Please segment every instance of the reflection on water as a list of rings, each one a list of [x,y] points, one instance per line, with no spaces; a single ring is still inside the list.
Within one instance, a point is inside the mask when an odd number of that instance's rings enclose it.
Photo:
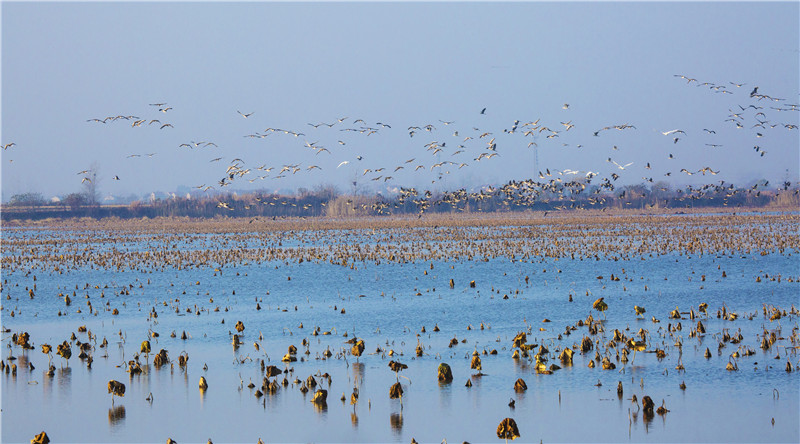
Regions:
[[[315,411],[320,414],[323,419],[324,417],[325,419],[328,408],[327,402],[325,401],[321,401],[317,402],[310,402],[313,406]]]
[[[351,364],[352,368],[352,372],[354,380],[354,384],[358,385],[359,384],[364,382],[365,368],[364,363],[356,362]]]
[[[400,436],[402,431],[403,423],[403,417],[402,413],[390,413],[390,425],[395,436]]]
[[[56,374],[57,380],[57,384],[60,398],[68,399],[67,397],[71,394],[72,380],[72,367],[65,367],[57,370]]]
[[[124,424],[126,413],[126,409],[124,405],[120,405],[108,409],[108,417],[109,425],[114,429]]]
[[[449,409],[451,405],[452,395],[451,389],[452,389],[452,381],[442,381],[438,381],[439,391],[440,408],[445,409]]]
[[[358,426],[358,417],[356,413],[354,412],[353,411],[350,415],[351,421],[353,428],[357,428]]]

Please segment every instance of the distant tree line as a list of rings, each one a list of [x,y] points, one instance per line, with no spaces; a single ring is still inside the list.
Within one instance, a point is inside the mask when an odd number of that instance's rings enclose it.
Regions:
[[[583,209],[667,209],[732,207],[753,208],[800,208],[798,186],[785,183],[780,187],[769,188],[764,180],[752,186],[744,188],[727,185],[709,185],[674,189],[664,182],[647,185],[643,184],[615,187],[550,184],[539,187],[526,183],[511,182],[499,187],[487,187],[477,192],[468,192],[464,189],[442,192],[420,192],[412,188],[401,188],[399,193],[388,196],[343,195],[333,186],[319,186],[312,190],[302,188],[290,196],[260,191],[208,195],[201,193],[145,201],[138,200],[126,205],[100,205],[94,188],[87,187],[82,192],[68,194],[55,203],[47,200],[39,193],[14,194],[0,212],[3,220],[78,217],[115,217],[124,218],[187,217],[196,218],[233,217],[272,218],[328,216],[341,218],[374,215],[471,212],[555,211]]]

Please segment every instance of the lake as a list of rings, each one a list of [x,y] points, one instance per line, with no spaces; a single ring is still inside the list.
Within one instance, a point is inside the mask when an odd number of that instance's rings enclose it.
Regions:
[[[578,216],[493,219],[384,222],[380,219],[353,222],[295,221],[276,223],[155,221],[63,223],[2,228],[2,313],[4,365],[16,364],[16,373],[2,372],[2,442],[27,442],[43,430],[53,442],[183,442],[379,442],[499,442],[496,427],[506,417],[515,419],[523,442],[800,442],[798,296],[800,292],[800,247],[797,214],[663,216]],[[281,369],[277,391],[256,396],[265,376],[261,363]],[[311,403],[315,389],[300,391],[311,376],[327,393],[327,403]],[[645,395],[669,412],[647,416],[640,408]],[[111,398],[106,385],[112,379],[126,384],[125,396]],[[528,350],[515,359],[513,339],[524,331]],[[450,383],[437,380],[437,368],[446,362],[455,376]],[[29,332],[32,350],[13,344],[12,335]],[[644,340],[644,350],[624,356],[628,339]],[[536,356],[541,362],[561,367],[550,374],[536,373]],[[55,354],[56,346],[66,341],[72,349],[69,361]],[[153,356],[163,348],[171,361],[156,368]],[[361,357],[351,354],[353,337],[365,341]],[[44,343],[52,346],[53,375],[48,375],[48,356],[41,351]],[[575,350],[571,366],[557,357],[566,347]],[[281,362],[290,345],[297,347],[296,362]],[[92,362],[78,358],[80,343],[87,343]],[[238,320],[245,325],[237,348],[232,343]],[[390,387],[399,381],[403,398],[390,400]],[[143,371],[131,376],[127,362],[138,359]],[[397,374],[388,367],[392,359],[408,366]],[[601,313],[592,306],[600,297],[609,307]],[[470,367],[475,351],[481,360],[481,371]],[[515,392],[515,381],[522,378],[528,390]],[[582,338],[588,337],[593,348],[582,353]],[[139,353],[144,340],[150,340],[151,353]],[[604,370],[600,361],[605,357],[616,368]],[[206,391],[197,387],[201,376],[209,382]],[[180,354],[189,358],[184,367],[177,362]],[[638,317],[633,306],[647,309]],[[357,403],[350,401],[357,386]]]

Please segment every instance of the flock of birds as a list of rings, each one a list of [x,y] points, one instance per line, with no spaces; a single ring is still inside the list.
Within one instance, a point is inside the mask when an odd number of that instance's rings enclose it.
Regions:
[[[612,193],[619,178],[633,168],[646,173],[640,179],[645,183],[655,183],[675,174],[713,176],[722,172],[710,165],[674,167],[672,161],[681,157],[672,152],[652,153],[655,158],[636,168],[633,161],[623,160],[619,145],[603,149],[602,134],[607,131],[638,131],[637,127],[627,122],[591,129],[581,134],[592,136],[577,143],[558,142],[567,135],[579,133],[581,126],[567,118],[545,123],[543,116],[527,121],[515,120],[499,131],[474,125],[464,128],[449,120],[407,126],[405,130],[411,142],[422,139],[417,148],[407,148],[408,160],[386,165],[379,160],[392,157],[371,147],[386,145],[381,135],[394,131],[391,124],[381,121],[369,123],[363,119],[344,116],[329,122],[308,123],[304,130],[271,127],[243,135],[247,139],[274,139],[282,134],[298,141],[297,147],[283,150],[287,153],[297,152],[297,158],[326,159],[308,162],[300,161],[278,164],[245,162],[241,157],[231,156],[216,182],[197,184],[193,188],[206,192],[216,192],[222,202],[225,196],[222,191],[240,181],[251,183],[268,179],[278,180],[291,176],[332,170],[334,174],[345,174],[355,187],[361,179],[391,193],[406,192],[414,187],[402,185],[426,177],[432,185],[446,180],[451,174],[501,159],[510,162],[520,162],[519,149],[540,150],[545,148],[573,146],[580,149],[590,146],[592,150],[609,149],[616,154],[607,158],[609,172],[574,169],[552,170],[544,166],[530,178],[511,181],[504,185],[482,187],[481,192],[516,194],[513,189],[520,186],[534,190],[518,199],[521,205],[531,204],[543,192],[551,192],[569,197],[580,193],[594,182],[596,194]],[[798,104],[786,104],[784,99],[761,94],[755,86],[750,93],[746,104],[730,110],[721,124],[738,129],[757,139],[768,136],[768,131],[776,129],[796,130],[797,124],[780,122],[773,113],[798,112]],[[142,117],[126,114],[87,119],[88,123],[99,125],[128,124],[135,130],[151,127],[166,131],[175,131],[175,126],[166,120],[175,110],[165,102],[148,104],[159,116]],[[725,147],[714,139],[719,128],[703,128],[703,139],[681,128],[658,131],[672,140],[672,146],[691,139],[694,145],[701,141],[712,151]],[[177,149],[215,152],[208,162],[222,162],[228,157],[220,154],[227,149],[208,139],[192,139],[176,145]],[[705,82],[683,75],[674,75],[690,84],[705,87],[718,94],[732,94],[746,84],[729,82],[732,87]],[[761,158],[769,151],[760,143],[753,146],[754,153]],[[87,169],[77,173],[83,183],[94,180]],[[157,152],[128,154],[125,158],[154,157]],[[256,112],[235,111],[244,119],[254,120]],[[695,163],[703,157],[695,151],[687,162]],[[661,178],[653,169],[667,161]],[[113,174],[114,181],[125,180],[125,172]],[[717,188],[732,185],[720,181],[712,185]],[[570,105],[564,103],[563,111],[568,118]],[[15,143],[3,145],[4,150],[14,147]],[[485,116],[488,109],[484,108],[477,115]],[[481,199],[473,191],[468,197]],[[348,145],[357,145],[359,150],[349,149]],[[463,195],[467,190],[463,188],[457,191]],[[413,198],[420,195],[410,191]],[[429,174],[418,177],[421,171]]]

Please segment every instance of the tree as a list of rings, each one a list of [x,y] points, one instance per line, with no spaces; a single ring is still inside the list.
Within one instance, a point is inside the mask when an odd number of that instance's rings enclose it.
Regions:
[[[86,204],[91,205],[97,205],[100,199],[99,188],[99,167],[97,162],[92,162],[82,182],[83,192],[86,198]]]
[[[72,211],[74,211],[78,209],[82,206],[87,204],[87,199],[85,193],[70,193],[63,198],[62,201],[65,205],[69,206]]]
[[[9,205],[16,206],[37,206],[44,205],[46,202],[42,194],[38,193],[28,192],[29,193],[17,194],[12,196],[9,202]]]

